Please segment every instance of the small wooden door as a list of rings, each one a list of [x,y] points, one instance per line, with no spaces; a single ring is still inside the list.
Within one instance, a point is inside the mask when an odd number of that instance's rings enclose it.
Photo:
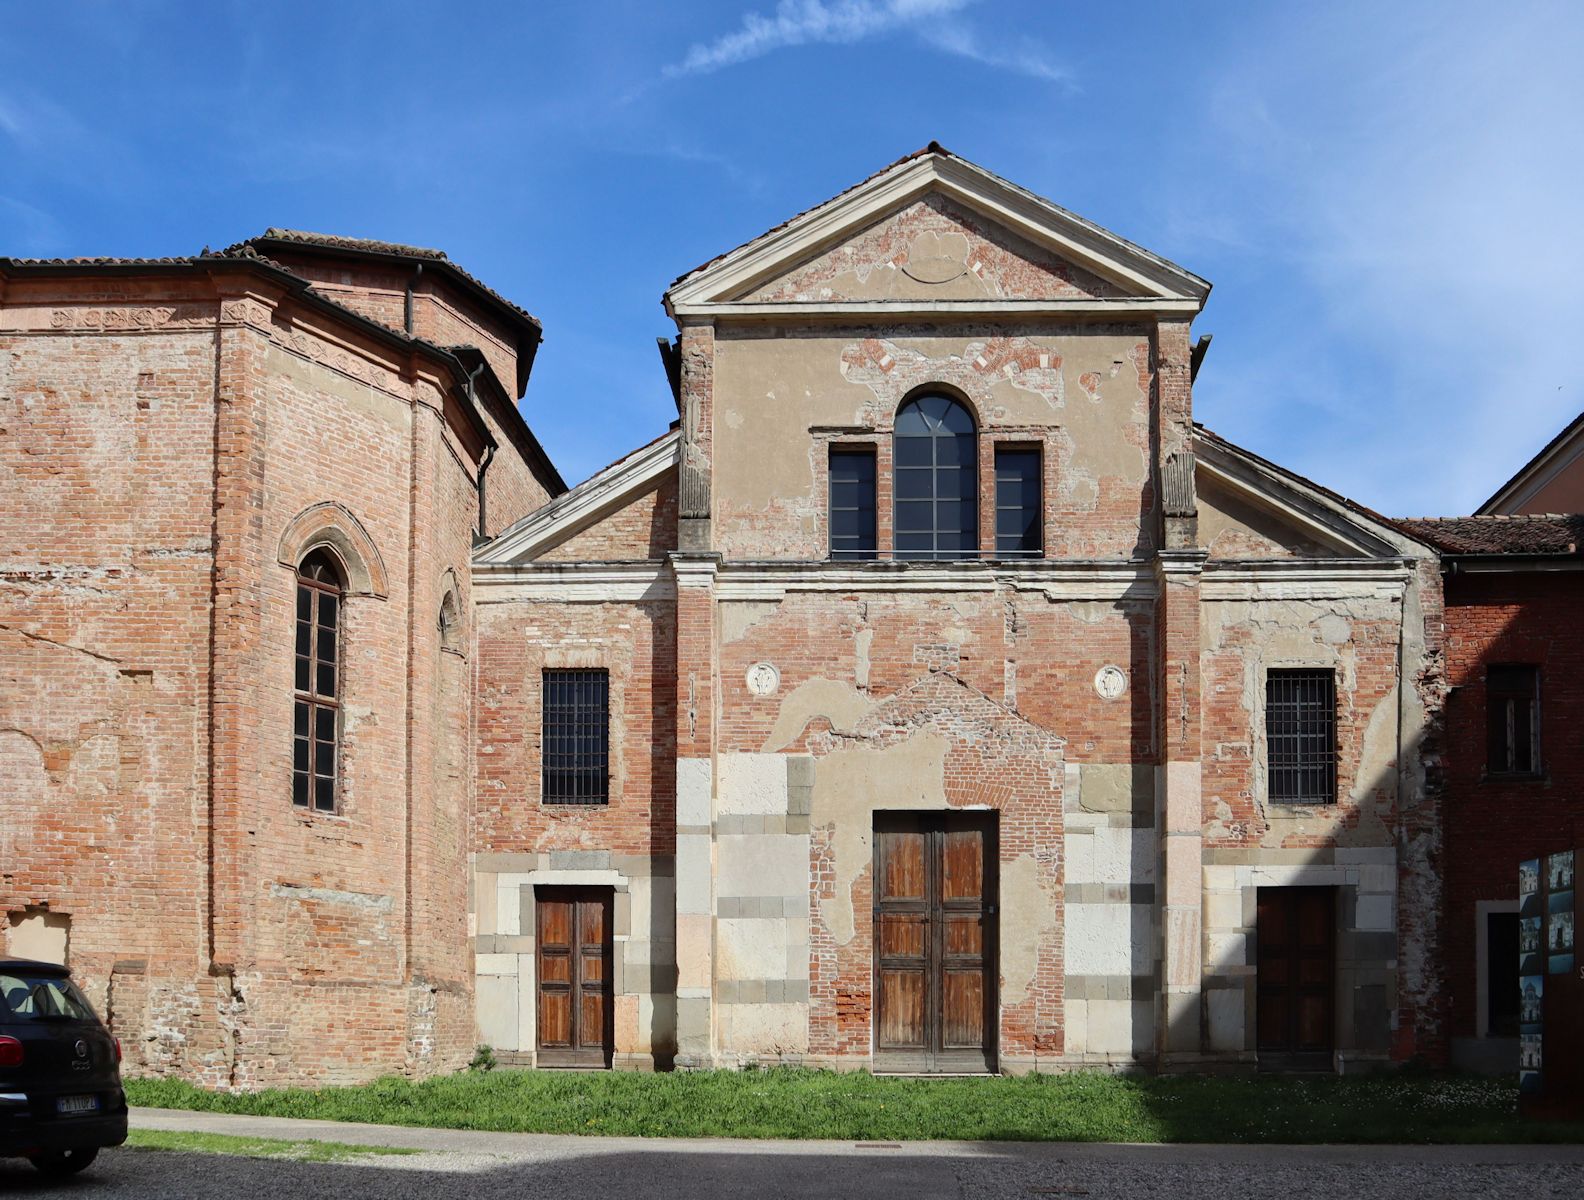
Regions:
[[[536,889],[537,935],[537,1064],[546,1067],[609,1067],[613,1048],[611,890],[598,888],[548,887]]]
[[[995,830],[991,813],[885,813],[876,815],[875,838],[874,976],[875,1067],[884,1070],[928,1072],[992,1071],[996,1066],[997,990],[995,980]]]
[[[1330,1069],[1334,1043],[1336,891],[1327,887],[1259,888],[1257,904],[1257,1043],[1260,1066],[1281,1069]]]

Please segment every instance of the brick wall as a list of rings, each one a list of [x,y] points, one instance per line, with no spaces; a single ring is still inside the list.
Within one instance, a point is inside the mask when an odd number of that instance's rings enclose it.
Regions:
[[[1494,574],[1458,573],[1447,579],[1446,628],[1446,671],[1452,691],[1446,705],[1445,888],[1443,943],[1451,1004],[1451,1035],[1468,1038],[1476,1033],[1476,903],[1482,900],[1517,901],[1517,865],[1522,860],[1579,844],[1581,799],[1584,795],[1584,633],[1579,614],[1584,611],[1584,591],[1575,573],[1510,573]],[[1496,780],[1486,776],[1486,666],[1492,663],[1537,663],[1541,672],[1541,777],[1530,780]]]
[[[589,527],[539,555],[538,561],[625,561],[660,560],[677,546],[677,474],[673,471],[663,476],[656,486]]]
[[[6,555],[0,568],[0,756],[9,782],[0,801],[0,908],[16,920],[42,909],[70,916],[70,963],[126,1044],[128,1070],[238,1086],[361,1078],[392,1070],[421,1074],[465,1062],[473,1039],[465,859],[471,805],[469,629],[440,646],[439,611],[446,591],[467,620],[475,465],[463,432],[443,424],[445,375],[425,375],[311,311],[277,312],[267,289],[216,298],[209,281],[123,278],[9,281],[0,338],[0,470],[13,503],[0,516]],[[331,815],[293,808],[290,789],[295,542],[327,507],[360,556],[344,610],[340,809]]]
[[[595,848],[620,854],[668,855],[675,851],[675,605],[670,599],[639,603],[496,603],[486,596],[478,610],[477,787],[476,847],[480,852],[509,853]],[[610,672],[611,773],[609,805],[545,805],[541,803],[542,671],[547,667],[603,668]]]

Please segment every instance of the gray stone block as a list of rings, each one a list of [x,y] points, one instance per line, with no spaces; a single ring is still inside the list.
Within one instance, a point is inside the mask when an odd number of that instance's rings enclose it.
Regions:
[[[669,876],[674,874],[674,865],[671,856],[652,856],[636,854],[616,854],[611,856],[611,867],[620,874],[629,878],[644,878],[652,876]]]
[[[706,997],[687,997],[677,999],[677,1048],[679,1057],[688,1056],[702,1062],[708,1061],[710,1053],[711,1025],[711,1000]]]
[[[1390,1014],[1386,1001],[1386,989],[1384,985],[1373,984],[1358,987],[1354,991],[1353,1022],[1355,1046],[1368,1051],[1387,1051],[1390,1046]]]
[[[549,855],[549,869],[554,870],[609,870],[612,865],[610,852],[601,850],[552,850]]]
[[[1374,965],[1396,960],[1397,955],[1397,936],[1395,932],[1362,932],[1346,930],[1339,936],[1341,957],[1345,960],[1362,965]]]
[[[517,853],[490,852],[478,854],[475,859],[475,870],[482,874],[527,873],[538,869],[542,864],[540,855],[536,853]]]

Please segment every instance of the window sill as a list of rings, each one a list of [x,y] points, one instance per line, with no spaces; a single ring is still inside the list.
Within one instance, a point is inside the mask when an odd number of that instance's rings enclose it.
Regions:
[[[1487,771],[1482,774],[1479,781],[1482,784],[1504,785],[1509,784],[1549,784],[1550,778],[1549,773],[1496,773]]]

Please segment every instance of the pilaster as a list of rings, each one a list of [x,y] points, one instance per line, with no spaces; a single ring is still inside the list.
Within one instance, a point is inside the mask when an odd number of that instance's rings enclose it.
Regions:
[[[706,1067],[714,1059],[714,848],[713,841],[714,591],[719,555],[679,553],[670,555],[677,595],[676,864],[677,1066]]]
[[[1162,995],[1158,1041],[1163,1065],[1195,1060],[1203,1049],[1202,978],[1202,855],[1199,584],[1206,555],[1201,551],[1161,551],[1156,561],[1159,588],[1160,736],[1162,762],[1161,833],[1162,906]]]

